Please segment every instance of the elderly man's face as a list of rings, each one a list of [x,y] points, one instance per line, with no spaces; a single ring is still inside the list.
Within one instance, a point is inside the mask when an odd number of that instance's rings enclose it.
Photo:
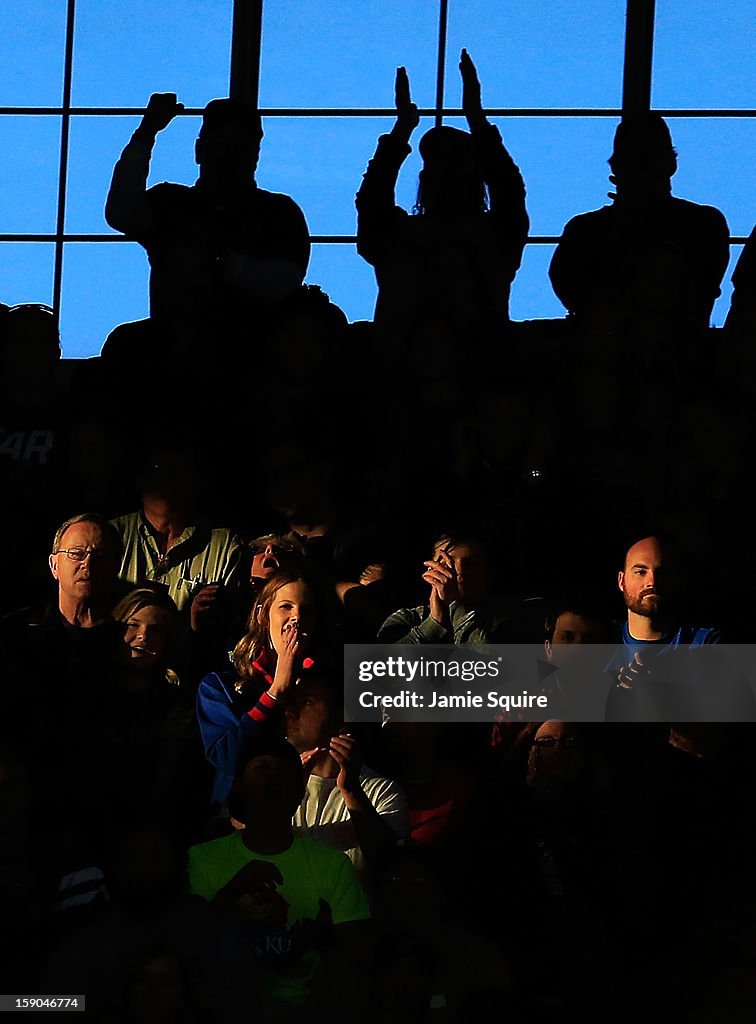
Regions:
[[[80,522],[69,527],[60,539],[60,550],[50,555],[49,563],[52,574],[58,583],[60,592],[75,600],[88,600],[98,596],[114,582],[118,567],[111,542],[96,523]]]

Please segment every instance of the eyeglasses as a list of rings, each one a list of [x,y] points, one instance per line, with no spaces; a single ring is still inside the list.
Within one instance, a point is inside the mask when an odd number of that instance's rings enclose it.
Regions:
[[[262,541],[250,546],[250,550],[253,555],[263,554],[269,547],[274,554],[291,553],[294,549],[294,545],[287,541],[271,541],[266,542]]]
[[[108,552],[97,549],[72,548],[70,549],[58,549],[51,554],[65,554],[69,560],[76,562],[84,562],[88,556],[93,560],[101,559],[107,557]]]
[[[554,749],[557,747],[568,749],[574,749],[578,743],[577,737],[573,736],[568,736],[562,739],[554,737],[541,737],[533,741],[533,746],[539,749]]]

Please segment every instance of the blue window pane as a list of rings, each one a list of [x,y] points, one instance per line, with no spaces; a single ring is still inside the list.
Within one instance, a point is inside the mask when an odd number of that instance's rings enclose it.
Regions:
[[[0,65],[2,72],[0,79],[0,105],[43,106],[60,106],[62,95],[67,0],[23,0],[23,2],[7,2],[0,5]]]
[[[45,243],[18,243],[0,242],[0,280],[2,284],[0,292],[0,302],[10,305],[22,302],[41,302],[50,305],[52,301],[53,287],[54,245]]]
[[[191,185],[197,180],[198,170],[194,155],[194,148],[201,124],[201,117],[188,115],[177,118],[159,135],[154,149],[150,166],[149,186],[166,181],[176,182]],[[121,145],[125,145],[131,135],[128,128]]]
[[[393,122],[382,119],[363,118],[278,118],[270,116],[264,122],[265,133],[257,179],[261,187],[291,195],[303,208],[311,234],[354,234],[356,230],[355,196],[380,134],[389,130]],[[402,167],[396,194],[398,204],[409,210],[415,201],[420,160],[414,151]],[[415,142],[425,130],[420,126]],[[426,127],[430,127],[431,119],[425,119]]]
[[[118,324],[145,318],[148,314],[148,267],[146,255],[138,245],[124,242],[70,243],[65,246],[64,261],[63,292],[61,306],[61,331],[63,354],[65,358],[86,358],[98,355],[109,332]]]
[[[750,119],[670,119],[668,121],[678,156],[679,169],[672,181],[674,194],[695,202],[716,206],[725,214],[732,234],[738,236],[750,235],[756,216],[753,198],[753,169],[756,164],[756,124]]]
[[[314,244],[306,283],[319,285],[332,301],[342,309],[351,323],[360,320],[372,320],[375,305],[376,289],[373,269],[359,257],[353,244]]]
[[[114,166],[122,150],[139,122],[139,118],[82,116],[72,118],[71,126],[66,228],[69,233],[96,233],[110,231],[104,219],[104,208]],[[151,159],[149,185],[168,180],[192,185],[197,176],[197,167],[194,161],[194,143],[200,126],[200,117],[184,116],[174,120],[159,136]]]
[[[398,65],[407,66],[414,100],[422,107],[434,104],[439,5],[437,0],[359,0],[329,0],[325,5],[319,0],[293,0],[291,3],[264,3],[260,97],[262,107],[394,107],[394,71]]]
[[[445,104],[452,107],[461,106],[461,80],[457,68],[462,47],[467,49],[476,65],[482,85],[483,103],[489,106],[548,107],[619,107],[621,100],[624,50],[625,0],[597,0],[582,5],[571,0],[552,0],[536,3],[531,0],[510,0],[506,3],[492,3],[488,0],[450,0],[447,45]]]
[[[754,8],[752,0],[696,0],[695,4],[680,0],[666,0],[656,5],[656,16],[652,102],[655,107],[748,108],[753,107],[753,88],[756,77],[756,48],[754,44]]]
[[[525,247],[521,266],[512,286],[510,302],[510,316],[513,321],[519,321],[549,318],[560,318],[566,316],[566,311],[553,292],[548,275],[548,268],[556,246],[544,244],[532,244]]]
[[[733,289],[731,278],[738,260],[743,250],[743,245],[731,245],[730,261],[723,280],[721,287],[722,294],[716,302],[713,311],[711,323],[715,327],[722,327],[727,316],[731,302]]]
[[[46,233],[55,231],[59,167],[60,121],[58,117],[45,117],[27,116],[22,117],[2,116],[0,120],[0,152],[4,156],[0,163],[0,232],[35,233]]]
[[[232,7],[231,0],[145,0],[78,0],[77,6],[73,85],[73,103],[80,106],[124,106],[145,105],[151,92],[175,92],[187,106],[203,106],[212,98],[228,95]]]

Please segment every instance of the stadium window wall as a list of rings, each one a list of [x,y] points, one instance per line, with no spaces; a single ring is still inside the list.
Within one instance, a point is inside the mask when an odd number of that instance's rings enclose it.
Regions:
[[[417,133],[439,121],[463,126],[458,58],[465,46],[477,64],[486,105],[527,182],[531,235],[512,295],[512,317],[520,320],[562,316],[565,312],[551,291],[546,270],[557,238],[571,215],[603,205],[609,188],[607,159],[622,106],[626,0],[510,0],[506,5],[483,0],[275,0],[236,0],[236,7],[252,4],[262,15],[255,50],[255,85],[266,131],[257,178],[262,187],[291,194],[305,210],[314,244],[307,282],[320,285],[353,321],[371,319],[375,298],[374,272],[356,255],[354,196],[379,135],[392,124],[394,73],[399,64],[407,68],[414,98],[424,115]],[[152,92],[175,92],[187,110],[158,137],[149,181],[195,181],[193,146],[205,102],[229,92],[235,18],[235,0],[10,0],[0,8],[0,260],[0,302],[51,302],[59,314],[65,356],[95,356],[114,325],[147,316],[147,259],[141,247],[110,231],[103,210],[112,169]],[[748,171],[754,164],[753,118],[754,52],[750,45],[750,1],[656,0],[651,105],[668,116],[681,167],[674,181],[675,194],[718,206],[727,216],[733,237],[732,260],[712,322],[720,326],[728,308],[731,270],[754,220]],[[415,148],[402,169],[396,198],[407,209],[414,203],[419,159]]]

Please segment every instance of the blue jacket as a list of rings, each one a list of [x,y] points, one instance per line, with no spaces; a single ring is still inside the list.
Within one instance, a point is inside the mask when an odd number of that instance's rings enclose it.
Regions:
[[[253,682],[248,683],[243,694],[238,693],[235,688],[238,677],[235,672],[212,672],[204,676],[199,685],[196,703],[197,715],[206,758],[217,769],[211,797],[212,804],[222,805],[227,799],[232,785],[239,756],[251,740],[273,727],[278,717],[278,704],[266,691],[266,678],[260,673],[260,687]]]

